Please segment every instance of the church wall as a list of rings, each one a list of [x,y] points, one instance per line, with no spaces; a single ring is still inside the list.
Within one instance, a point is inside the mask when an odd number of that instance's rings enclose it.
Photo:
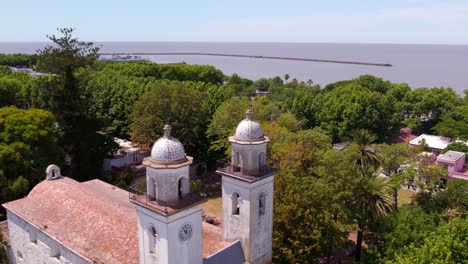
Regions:
[[[146,167],[147,173],[147,178],[151,178],[157,183],[156,190],[157,196],[159,200],[170,201],[176,201],[179,199],[178,194],[178,182],[183,176],[186,180],[186,184],[183,188],[183,194],[187,194],[189,191],[189,174],[190,166],[187,165],[176,169],[154,169],[150,167]],[[151,186],[147,188],[150,190]]]
[[[142,207],[137,207],[139,237],[140,263],[143,264],[183,264],[202,263],[203,256],[202,255],[202,213],[201,206],[199,205],[167,217],[153,212]],[[156,248],[156,254],[149,254],[149,247],[148,235],[146,231],[150,226],[154,226],[158,233],[158,238]],[[192,237],[187,241],[181,242],[178,236],[180,227],[185,223],[189,223],[192,227]]]
[[[54,239],[21,218],[7,209],[8,226],[9,230],[12,256],[11,263],[22,263],[26,264],[33,263],[56,264],[82,264],[93,263],[86,260],[62,245]],[[51,255],[57,256],[53,258]],[[34,234],[31,237],[30,234]]]
[[[236,144],[232,143],[232,155],[233,159],[231,163],[234,164],[237,162],[233,158],[237,156],[234,154],[238,151],[240,160],[238,164],[242,164],[243,174],[250,175],[257,175],[259,168],[259,159],[260,153],[266,154],[266,149],[267,143],[259,144],[253,144],[249,145],[243,144]]]
[[[251,183],[246,182],[229,177],[223,176],[222,180],[223,210],[223,238],[228,241],[240,240],[243,248],[246,259],[251,263],[270,263],[271,259],[273,220],[273,188],[274,176],[270,177]],[[240,215],[232,215],[232,194],[235,192],[240,195]],[[265,193],[265,215],[259,216],[259,197],[261,193]]]

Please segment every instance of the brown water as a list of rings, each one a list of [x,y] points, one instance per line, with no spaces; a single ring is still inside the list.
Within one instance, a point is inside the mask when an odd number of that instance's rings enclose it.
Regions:
[[[186,42],[182,43],[162,42],[107,42],[102,44],[101,52],[196,52],[291,57],[333,60],[342,60],[392,64],[394,67],[382,67],[326,63],[245,58],[181,55],[147,56],[151,60],[159,62],[180,62],[184,61],[190,64],[205,64],[214,65],[228,75],[235,73],[247,78],[254,79],[265,77],[283,76],[287,73],[292,77],[304,82],[311,79],[316,83],[323,85],[340,80],[351,79],[363,74],[371,74],[395,82],[404,82],[409,84],[412,88],[442,86],[451,87],[461,94],[464,89],[468,89],[468,45],[411,45],[377,44],[338,44],[316,43],[196,43]],[[33,53],[39,48],[43,47],[45,43],[5,43],[0,43],[0,53]]]

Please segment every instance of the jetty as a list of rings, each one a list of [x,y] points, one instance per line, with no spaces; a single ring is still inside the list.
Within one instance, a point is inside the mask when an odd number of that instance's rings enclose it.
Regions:
[[[229,57],[246,58],[265,59],[280,60],[299,61],[314,62],[329,63],[348,64],[368,66],[392,67],[392,64],[384,63],[365,62],[359,61],[333,60],[321,59],[305,58],[287,57],[273,56],[251,55],[234,54],[212,53],[190,52],[143,52],[121,53],[99,53],[99,55],[110,56],[147,56],[149,55],[164,56],[170,55],[175,56],[216,56]]]

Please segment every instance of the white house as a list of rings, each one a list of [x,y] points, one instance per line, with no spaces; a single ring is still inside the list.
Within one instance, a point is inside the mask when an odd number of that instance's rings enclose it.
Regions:
[[[422,144],[422,142],[425,142],[431,150],[436,156],[443,150],[451,143],[451,139],[446,137],[439,136],[433,135],[421,134],[421,135],[414,139],[409,142],[410,146],[418,146]]]
[[[103,171],[109,171],[115,169],[119,169],[138,164],[142,163],[143,159],[151,155],[149,150],[143,150],[135,144],[130,141],[124,139],[114,138],[114,141],[119,145],[119,149],[115,153],[113,158],[105,159],[103,163]]]

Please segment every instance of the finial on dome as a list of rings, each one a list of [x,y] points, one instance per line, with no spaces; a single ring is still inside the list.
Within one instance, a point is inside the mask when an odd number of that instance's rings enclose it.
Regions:
[[[163,128],[164,132],[164,137],[169,138],[171,137],[171,131],[172,127],[170,125],[166,124]]]
[[[246,116],[248,120],[253,120],[253,112],[251,108],[251,107],[250,105],[246,112]]]

